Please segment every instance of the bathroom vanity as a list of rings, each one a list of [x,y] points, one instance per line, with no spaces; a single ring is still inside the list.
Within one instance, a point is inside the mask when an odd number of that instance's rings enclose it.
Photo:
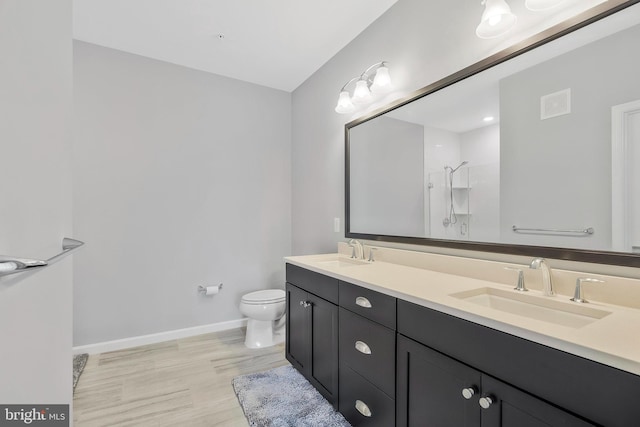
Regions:
[[[527,293],[521,314],[479,304],[474,295],[492,295],[507,299],[511,293],[521,298],[511,285],[381,261],[369,263],[338,254],[287,257],[287,333],[286,358],[355,426],[562,426],[632,426],[640,424],[640,407],[636,404],[640,386],[640,349],[633,325],[640,325],[640,310],[597,302],[582,304],[570,302],[568,296],[545,297],[534,289]],[[545,300],[552,300],[551,313],[527,314],[527,305],[547,306]],[[486,262],[494,268],[502,270],[500,263]],[[552,316],[555,311],[561,312],[558,322]]]
[[[590,272],[595,264],[632,268],[634,278],[640,266],[640,206],[637,188],[626,187],[637,161],[626,155],[630,125],[626,117],[640,110],[639,61],[628,61],[640,35],[640,0],[610,0],[423,88],[408,96],[345,124],[345,238],[417,245],[487,254],[528,257],[526,266],[377,247],[374,263],[348,257],[358,246],[339,245],[339,254],[287,257],[287,359],[355,426],[594,426],[621,427],[640,426],[640,339],[640,280],[555,269],[551,274],[540,256],[563,262],[582,262]],[[574,285],[584,283],[587,303]],[[468,111],[460,106],[480,102]]]

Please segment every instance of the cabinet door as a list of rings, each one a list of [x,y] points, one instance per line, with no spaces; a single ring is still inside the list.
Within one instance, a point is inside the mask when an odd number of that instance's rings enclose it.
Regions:
[[[498,426],[507,427],[585,427],[594,425],[558,408],[486,375],[482,376],[482,397],[484,405],[489,407],[482,410],[482,427],[494,427]],[[492,401],[485,400],[488,396]]]
[[[307,294],[307,300],[311,305],[306,309],[310,311],[311,333],[311,343],[310,350],[311,364],[310,379],[325,398],[337,407],[338,381],[338,306],[312,294]]]
[[[307,377],[310,371],[311,360],[310,356],[311,344],[311,328],[310,319],[311,311],[300,304],[307,301],[307,292],[306,292],[288,283],[286,285],[286,293],[287,297],[286,302],[286,357],[289,362]]]
[[[480,427],[480,409],[478,402],[478,393],[481,383],[481,373],[403,336],[398,335],[397,346],[397,378],[396,407],[397,427],[406,426],[455,427]],[[473,389],[472,395],[467,394],[469,400],[463,396],[463,389]]]

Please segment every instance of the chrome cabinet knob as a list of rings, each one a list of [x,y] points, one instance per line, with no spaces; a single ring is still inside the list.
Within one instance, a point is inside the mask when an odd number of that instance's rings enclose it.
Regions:
[[[464,388],[462,391],[462,395],[465,399],[469,400],[470,399],[476,394],[477,390],[475,386],[471,386],[473,387]]]
[[[493,403],[493,397],[491,396],[484,396],[479,399],[479,405],[484,409],[488,409]]]
[[[307,301],[300,301],[300,305],[304,308],[308,308],[309,307],[313,304]]]
[[[371,350],[370,347],[364,342],[359,340],[355,342],[355,349],[360,352],[364,354],[370,355],[371,354]]]
[[[355,405],[355,409],[361,414],[366,417],[371,417],[372,413],[368,406],[362,401],[360,400],[356,400]]]

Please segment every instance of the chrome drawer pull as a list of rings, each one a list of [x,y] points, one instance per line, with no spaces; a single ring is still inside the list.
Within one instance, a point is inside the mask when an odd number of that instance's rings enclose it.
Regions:
[[[360,400],[356,400],[355,405],[355,409],[364,416],[366,417],[370,417],[373,415],[372,414],[369,408],[365,403]]]
[[[367,298],[363,297],[357,297],[355,301],[356,305],[360,306],[364,308],[372,308],[372,306],[370,302]]]
[[[371,350],[369,346],[365,343],[361,341],[356,341],[355,344],[355,349],[364,354],[370,355],[371,354]]]

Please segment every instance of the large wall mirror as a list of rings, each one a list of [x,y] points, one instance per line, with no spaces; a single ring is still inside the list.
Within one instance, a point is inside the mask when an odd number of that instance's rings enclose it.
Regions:
[[[640,47],[640,4],[636,1],[611,1],[570,21],[425,88],[416,95],[346,125],[346,237],[410,243],[640,267]]]

